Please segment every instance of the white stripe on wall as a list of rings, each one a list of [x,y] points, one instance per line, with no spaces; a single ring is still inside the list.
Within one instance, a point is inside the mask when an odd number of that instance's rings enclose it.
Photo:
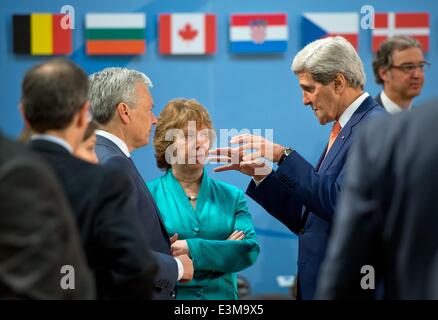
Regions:
[[[406,28],[388,29],[390,28],[380,29],[381,28],[373,30],[373,35],[378,36],[384,36],[405,35],[411,35],[426,36],[430,34],[430,30],[427,28]]]

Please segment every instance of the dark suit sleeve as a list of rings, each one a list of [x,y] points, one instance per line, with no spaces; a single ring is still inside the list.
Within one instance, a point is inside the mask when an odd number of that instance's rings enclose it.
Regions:
[[[59,299],[91,299],[95,298],[94,281],[88,268],[83,254],[76,227],[67,200],[62,192],[62,188],[50,170],[31,153],[24,157],[11,158],[9,162],[2,165],[0,172],[0,232],[1,236],[0,245],[0,294],[2,298]],[[73,267],[68,273],[74,276],[73,288],[65,290],[61,286],[61,280],[65,274],[61,272],[61,268],[66,265]]]
[[[326,259],[322,266],[318,285],[317,298],[322,299],[347,299],[370,298],[374,290],[362,290],[361,285],[361,280],[365,273],[361,274],[361,268],[366,265],[371,265],[378,270],[376,257],[379,251],[379,235],[384,224],[379,209],[382,203],[379,199],[379,195],[383,186],[380,179],[388,181],[385,170],[379,164],[379,141],[378,137],[367,139],[375,130],[371,128],[358,139],[352,149],[352,153],[348,161],[349,172],[344,193],[341,198],[332,233],[332,237],[329,244]]]
[[[125,175],[115,170],[108,170],[106,174],[99,193],[101,194],[96,212],[99,213],[94,223],[96,235],[101,248],[105,248],[107,256],[111,257],[107,260],[112,261],[110,276],[117,287],[110,291],[115,292],[116,296],[111,298],[151,298],[152,290],[152,280],[156,272],[156,262],[151,253],[148,245],[140,226],[141,224],[136,213],[132,187]]]
[[[298,234],[300,227],[300,223],[303,205],[299,198],[292,196],[289,185],[287,187],[287,181],[282,182],[278,179],[282,178],[274,172],[269,175],[257,186],[254,181],[251,181],[246,192],[248,196],[249,196],[258,203],[269,213],[285,225],[293,232]]]
[[[151,251],[155,258],[159,267],[156,275],[154,279],[154,286],[157,288],[162,289],[166,288],[168,290],[173,291],[176,285],[178,276],[178,266],[176,261],[174,257],[157,251]]]
[[[332,176],[329,172],[323,175],[319,174],[311,164],[310,164],[295,151],[285,159],[277,171],[273,172],[258,186],[252,181],[248,187],[247,194],[266,209],[269,213],[286,225],[293,232],[298,233],[300,228],[300,223],[303,207],[304,206],[315,214],[326,220],[331,221],[335,210],[337,199],[342,190],[343,182],[346,170],[346,166],[343,167]]]
[[[338,198],[343,188],[343,184],[347,169],[347,166],[341,164],[343,168],[331,168],[324,174],[319,174],[312,165],[303,158],[295,151],[285,159],[275,174],[282,183],[282,187],[288,189],[290,196],[300,200],[305,207],[313,213],[326,220],[332,221]]]

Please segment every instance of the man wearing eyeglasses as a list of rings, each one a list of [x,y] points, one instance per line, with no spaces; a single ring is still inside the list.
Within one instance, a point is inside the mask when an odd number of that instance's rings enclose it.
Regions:
[[[417,40],[406,36],[393,36],[381,44],[379,49],[373,62],[373,69],[375,77],[377,83],[383,85],[383,89],[379,95],[375,98],[378,103],[385,108],[387,112],[394,114],[412,108],[412,102],[415,97],[420,95],[424,82],[424,75],[425,69],[431,65],[425,61],[420,44]]]

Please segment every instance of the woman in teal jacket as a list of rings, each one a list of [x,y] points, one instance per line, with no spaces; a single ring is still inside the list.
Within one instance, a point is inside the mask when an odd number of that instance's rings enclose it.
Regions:
[[[249,212],[243,192],[234,186],[209,178],[204,169],[204,164],[212,139],[212,126],[208,113],[204,107],[194,100],[177,99],[170,101],[160,114],[156,128],[154,143],[158,167],[166,171],[163,176],[147,184],[156,201],[169,235],[177,235],[178,239],[172,245],[172,255],[188,254],[192,259],[195,271],[193,281],[178,284],[177,299],[237,299],[237,273],[253,264],[259,253],[259,248]]]

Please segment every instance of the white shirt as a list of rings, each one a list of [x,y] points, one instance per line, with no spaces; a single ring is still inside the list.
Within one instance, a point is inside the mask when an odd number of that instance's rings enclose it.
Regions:
[[[367,92],[365,92],[362,94],[347,107],[340,117],[338,121],[341,126],[341,129],[346,125],[353,115],[363,102],[369,95]],[[258,181],[253,178],[254,181],[257,187],[266,177]]]
[[[129,158],[131,157],[129,150],[126,144],[123,140],[116,136],[106,131],[100,130],[96,130],[95,132],[96,134],[106,138],[116,144],[119,149]],[[182,279],[184,273],[184,269],[182,263],[179,259],[175,258],[174,258],[177,264],[178,270],[178,277],[177,279],[178,281]]]
[[[384,91],[383,89],[380,95],[382,102],[383,106],[388,113],[392,114],[396,114],[401,112],[405,110],[398,105],[389,98]],[[408,110],[412,108],[412,101],[411,103],[406,110]]]
[[[99,135],[106,138],[111,141],[118,146],[118,147],[129,159],[131,156],[128,147],[124,141],[118,137],[106,131],[100,130],[95,130],[96,135]]]
[[[365,92],[361,95],[348,106],[344,112],[343,112],[338,121],[342,128],[346,125],[353,115],[363,102],[369,95],[367,92]]]
[[[69,143],[63,139],[56,136],[45,134],[33,134],[30,139],[33,140],[42,140],[49,141],[58,145],[62,147],[68,151],[71,155],[73,153],[73,149]]]

